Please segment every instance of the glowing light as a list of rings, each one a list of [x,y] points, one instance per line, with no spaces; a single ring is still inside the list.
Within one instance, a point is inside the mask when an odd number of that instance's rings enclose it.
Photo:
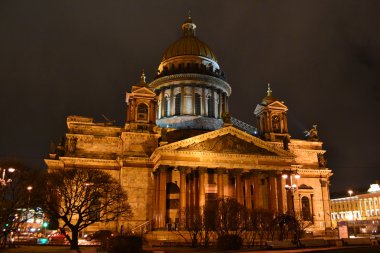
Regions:
[[[283,179],[287,179],[288,177],[288,175],[287,174],[283,174],[282,177]]]
[[[380,191],[380,187],[379,184],[371,184],[369,190],[368,188],[368,192],[375,192]]]
[[[14,168],[8,168],[8,172],[12,173],[16,170]]]
[[[28,186],[27,189],[29,191],[30,191],[34,188],[32,186]]]
[[[301,176],[299,174],[295,174],[295,179],[300,179]]]

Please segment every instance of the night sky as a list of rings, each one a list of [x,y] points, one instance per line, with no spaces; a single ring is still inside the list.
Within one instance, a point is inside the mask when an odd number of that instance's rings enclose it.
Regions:
[[[66,116],[71,115],[93,116],[96,120],[103,120],[102,114],[121,125],[125,123],[125,92],[138,82],[141,70],[145,69],[148,81],[153,79],[165,49],[181,35],[180,26],[185,19],[189,9],[197,28],[197,36],[214,50],[231,86],[230,109],[232,116],[255,125],[253,112],[256,106],[266,94],[267,83],[270,82],[274,95],[288,106],[289,127],[292,138],[301,138],[303,131],[317,123],[320,137],[327,151],[328,166],[333,170],[332,191],[367,186],[380,178],[379,146],[380,138],[380,1],[351,0],[287,1],[175,1],[171,0],[147,1],[116,0],[112,1],[26,0],[0,0],[0,110],[1,114],[0,135],[0,157],[24,160],[31,165],[45,167],[43,160],[49,152],[50,140],[59,140],[66,131]]]

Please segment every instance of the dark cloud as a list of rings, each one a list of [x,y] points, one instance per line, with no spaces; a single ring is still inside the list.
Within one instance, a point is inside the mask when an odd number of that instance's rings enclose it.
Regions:
[[[240,1],[173,1],[169,0],[151,1],[13,1],[0,1],[0,110],[2,118],[0,126],[0,156],[17,157],[42,167],[42,160],[49,150],[50,140],[60,138],[65,131],[65,117],[72,114],[93,116],[99,120],[103,114],[123,125],[125,118],[124,94],[138,78],[144,68],[149,80],[153,79],[164,49],[180,36],[180,26],[190,9],[197,27],[197,35],[213,48],[223,69],[226,73],[233,89],[230,106],[232,115],[254,125],[253,109],[265,94],[267,82],[271,82],[274,95],[285,102],[289,108],[289,123],[292,136],[299,139],[305,129],[316,123],[328,152],[329,165],[334,171],[332,189],[343,189],[353,186],[364,186],[380,178],[377,145],[380,140],[378,111],[380,100],[379,80],[380,36],[379,1],[356,1],[352,0],[330,1]]]

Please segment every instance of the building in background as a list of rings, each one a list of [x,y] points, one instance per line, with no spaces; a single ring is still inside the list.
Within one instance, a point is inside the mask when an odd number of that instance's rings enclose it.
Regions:
[[[333,227],[337,227],[339,222],[344,221],[348,221],[349,232],[350,230],[352,234],[357,234],[361,233],[366,234],[377,234],[379,230],[378,228],[380,225],[379,221],[380,215],[380,188],[379,184],[371,184],[370,187],[366,193],[360,193],[358,194],[350,190],[347,197],[335,198],[331,199],[331,213],[332,223]]]
[[[288,129],[287,120],[288,109],[284,102],[274,97],[269,84],[266,96],[257,105],[251,118],[257,121],[257,128],[229,116],[228,104],[232,90],[212,50],[195,35],[196,26],[190,17],[182,25],[183,35],[166,49],[154,80],[148,83],[144,74],[126,95],[127,110],[125,126],[116,126],[112,122],[96,123],[91,117],[71,116],[67,118],[68,131],[59,146],[51,150],[49,158],[45,160],[49,170],[72,168],[102,169],[113,175],[127,192],[133,215],[133,219],[92,226],[88,230],[106,228],[119,231],[122,226],[134,229],[150,223],[154,229],[164,229],[170,227],[181,228],[185,221],[182,210],[194,207],[215,208],[217,199],[226,198],[233,198],[249,209],[268,209],[274,212],[294,212],[313,224],[308,228],[317,233],[331,227],[329,192],[329,178],[332,174],[325,161],[323,143],[319,141],[316,126],[311,129],[306,140],[291,139]]]

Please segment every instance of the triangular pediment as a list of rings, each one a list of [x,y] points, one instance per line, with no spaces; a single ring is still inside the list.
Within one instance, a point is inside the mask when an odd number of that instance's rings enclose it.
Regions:
[[[279,101],[274,101],[274,102],[268,105],[267,107],[273,109],[278,109],[285,110],[285,111],[289,109],[281,102]]]
[[[146,87],[143,87],[135,86],[133,90],[132,88],[132,93],[135,95],[139,94],[146,95],[151,95],[155,96],[156,95],[153,91]]]
[[[267,110],[274,111],[286,111],[288,110],[287,106],[285,106],[282,102],[278,101],[275,101],[268,105],[258,104],[255,109],[254,112],[255,115],[259,115],[260,114],[264,111],[269,111]]]
[[[213,138],[212,138],[202,142],[196,143],[191,144],[185,147],[181,147],[176,150],[185,151],[196,151],[211,152],[237,154],[245,154],[262,155],[277,156],[277,154],[262,147],[260,147],[253,143],[235,136],[230,133]]]
[[[226,127],[220,129],[183,140],[163,146],[155,150],[158,152],[167,150],[176,151],[194,151],[218,153],[241,154],[249,155],[270,156],[281,156],[292,157],[293,155],[288,151],[278,148],[273,145],[240,130],[232,126]]]

